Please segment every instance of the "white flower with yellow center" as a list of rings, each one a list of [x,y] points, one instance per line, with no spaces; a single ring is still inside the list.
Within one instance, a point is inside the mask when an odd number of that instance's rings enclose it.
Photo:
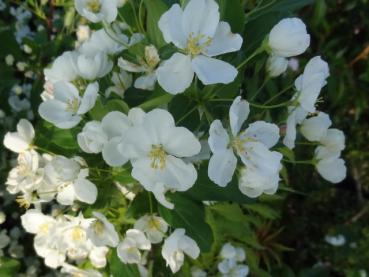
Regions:
[[[91,223],[87,230],[87,234],[89,239],[93,242],[93,244],[99,247],[102,246],[108,246],[115,247],[117,246],[119,242],[119,238],[118,234],[115,229],[114,225],[109,222],[103,214],[97,212],[93,212],[93,215],[95,218]]]
[[[208,143],[213,154],[209,162],[208,173],[210,179],[218,185],[224,187],[232,180],[237,164],[236,152],[242,161],[249,169],[257,172],[274,176],[275,172],[279,172],[281,167],[280,162],[282,155],[277,152],[268,150],[278,142],[279,138],[279,129],[276,125],[262,121],[253,122],[245,131],[240,132],[242,126],[248,116],[250,111],[248,102],[238,97],[232,102],[229,113],[231,136],[224,128],[220,120],[215,120],[210,126]]]
[[[155,86],[157,80],[156,73],[156,69],[160,61],[159,55],[157,49],[152,45],[145,47],[145,55],[144,59],[138,60],[139,64],[132,63],[120,57],[118,61],[118,66],[123,70],[134,73],[143,73],[143,75],[136,79],[134,85],[135,88],[146,90],[153,90]]]
[[[185,234],[185,229],[176,229],[165,241],[163,245],[162,251],[162,255],[166,262],[167,266],[169,266],[172,272],[175,273],[179,271],[184,262],[184,254],[186,254],[192,258],[192,259],[196,259],[200,254],[200,250],[196,242],[191,238]]]
[[[117,0],[75,0],[75,7],[78,13],[89,20],[94,23],[105,21],[109,23],[113,22],[116,18],[118,13],[117,6]]]
[[[220,83],[228,84],[234,80],[238,73],[237,69],[230,64],[212,57],[231,52],[238,51],[241,47],[243,40],[240,35],[232,33],[229,24],[220,20],[219,7],[217,3],[213,0],[190,0],[183,11],[178,4],[173,5],[168,11],[163,14],[159,21],[159,27],[163,34],[164,38],[167,43],[173,43],[177,48],[181,49],[181,53],[176,53],[159,67],[157,71],[158,82],[166,91],[172,94],[176,94],[184,92],[191,84],[195,73],[204,85]]]
[[[183,127],[176,127],[172,115],[167,111],[160,109],[155,109],[144,115],[141,124],[132,127],[128,133],[126,138],[127,150],[133,167],[132,172],[132,176],[141,183],[146,190],[152,191],[160,203],[166,190],[177,191],[185,191],[192,187],[197,178],[197,172],[193,164],[185,162],[182,158],[194,156],[200,152],[201,146],[197,138],[187,129]]]
[[[144,260],[140,251],[141,250],[151,250],[151,244],[149,240],[145,237],[144,233],[139,230],[134,229],[130,229],[126,231],[126,236],[122,242],[118,245],[117,249],[117,253],[119,258],[123,263],[136,264],[142,264]]]
[[[145,233],[150,242],[154,244],[156,243],[160,243],[165,235],[168,229],[168,225],[163,218],[153,215],[145,215],[137,220],[134,226],[134,228],[140,230]]]
[[[18,122],[17,127],[17,132],[9,132],[5,135],[3,143],[5,147],[12,151],[16,153],[21,153],[26,151],[32,148],[32,142],[35,136],[35,134],[34,129],[32,125],[29,121],[25,119],[22,119]]]
[[[82,97],[80,96],[77,88],[71,83],[61,81],[54,84],[54,99],[51,99],[44,102],[39,106],[39,113],[42,118],[47,121],[62,129],[69,129],[75,127],[82,120],[82,116],[94,107],[98,95],[99,87],[97,82],[88,85]]]

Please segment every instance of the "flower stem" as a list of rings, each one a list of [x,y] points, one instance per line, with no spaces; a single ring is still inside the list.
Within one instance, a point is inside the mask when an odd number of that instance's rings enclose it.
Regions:
[[[253,53],[245,59],[242,63],[237,66],[237,70],[239,70],[243,67],[251,60],[256,56],[263,52],[264,52],[265,48],[263,44],[257,49],[256,49],[254,53]]]
[[[263,109],[271,109],[287,106],[292,102],[288,101],[287,102],[279,103],[281,104],[269,105],[263,105],[252,103],[249,102],[250,106]]]
[[[313,160],[299,161],[295,161],[284,159],[282,160],[287,163],[298,164],[305,164],[314,165],[314,161]]]

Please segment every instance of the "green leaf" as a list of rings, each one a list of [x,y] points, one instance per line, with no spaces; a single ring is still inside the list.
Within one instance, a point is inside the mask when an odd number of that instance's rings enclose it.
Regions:
[[[197,242],[202,252],[206,252],[210,251],[213,240],[213,236],[212,231],[210,227],[205,221],[205,215],[204,206],[200,203],[194,201],[178,193],[170,197],[175,206],[173,210],[168,209],[158,204],[158,209],[160,214],[172,227],[177,228],[183,228],[186,230],[186,234]]]
[[[164,42],[163,36],[158,26],[158,22],[162,14],[168,10],[168,6],[161,0],[144,0],[147,12],[147,32],[148,36],[153,44],[158,48],[159,48],[165,45],[165,40]]]
[[[118,99],[112,99],[114,100],[109,100],[105,106],[105,110],[106,108],[109,112],[112,111],[118,111],[123,113],[128,114],[129,110],[129,105],[128,107],[127,103],[122,100]]]
[[[116,277],[124,276],[135,277],[140,277],[139,271],[138,270],[137,265],[135,265],[125,264],[121,262],[117,255],[116,249],[113,249],[113,250],[109,256],[109,268],[111,276]]]
[[[7,277],[16,276],[18,271],[20,267],[20,262],[14,259],[11,259],[4,257],[0,259],[0,276],[5,277]]]
[[[245,20],[244,6],[242,5],[240,0],[217,0],[217,1],[219,5],[220,12],[220,16],[221,20],[229,23],[231,27],[232,32],[237,33],[243,33],[244,28]]]

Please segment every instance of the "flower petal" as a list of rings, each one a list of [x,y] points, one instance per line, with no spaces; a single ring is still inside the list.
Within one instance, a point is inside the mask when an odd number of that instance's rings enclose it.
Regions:
[[[261,142],[269,148],[273,147],[278,141],[280,136],[279,133],[279,129],[277,125],[269,123],[262,121],[257,121],[251,124],[250,124],[244,134],[247,137],[249,137]]]
[[[214,154],[211,158],[209,162],[208,171],[208,175],[211,180],[219,186],[224,187],[232,180],[237,164],[237,159],[232,150],[228,149],[223,152],[218,152]]]
[[[330,119],[329,115],[323,112],[318,112],[320,113],[316,116],[304,120],[301,126],[300,130],[302,134],[307,140],[312,141],[319,141],[324,138],[327,134],[328,129],[331,125],[332,123]]]
[[[326,159],[319,161],[316,167],[319,173],[323,178],[332,183],[338,183],[344,180],[346,176],[347,172],[347,169],[344,160],[335,158],[328,158],[330,159]]]
[[[124,147],[123,146],[124,142],[122,142],[122,138],[118,137],[115,137],[105,144],[102,151],[102,155],[104,160],[109,166],[116,167],[124,165],[128,160],[128,157],[122,153],[124,152],[120,149]]]
[[[230,25],[226,22],[221,21],[218,25],[214,36],[210,45],[206,49],[205,51],[208,56],[215,56],[220,55],[226,53],[237,51],[241,48],[243,41],[242,37],[238,34],[231,33]]]
[[[220,120],[217,120],[213,121],[210,127],[209,134],[208,143],[210,148],[213,153],[223,153],[228,147],[229,141],[229,137],[227,132],[224,128]]]
[[[158,23],[159,28],[163,34],[164,40],[168,43],[172,43],[176,46],[181,49],[185,49],[186,45],[187,39],[184,32],[182,28],[182,18],[183,12],[178,4],[174,4],[169,10],[162,15]]]
[[[179,53],[175,53],[170,59],[162,63],[156,71],[158,82],[163,89],[168,92],[172,94],[176,94],[184,92],[191,84],[193,79],[194,74],[191,63],[191,58],[188,56]]]
[[[117,111],[114,111],[109,113],[101,120],[102,127],[107,136],[110,138],[121,136],[123,135],[130,126],[130,122],[128,118],[125,114],[122,113]]]
[[[247,119],[250,112],[249,103],[245,100],[241,100],[243,99],[239,96],[234,99],[229,111],[230,124],[233,136],[237,136],[237,135],[240,131],[242,125],[246,120]]]
[[[86,113],[94,107],[96,100],[98,96],[99,86],[97,82],[95,82],[93,83],[88,85],[84,94],[82,98],[81,103],[77,112],[77,114],[81,115]]]
[[[237,69],[229,63],[216,59],[208,57],[201,55],[199,55],[192,60],[192,65],[193,69],[197,75],[204,85],[207,85],[220,83],[227,84],[233,82],[236,77],[238,73]]]
[[[147,90],[154,90],[155,84],[157,80],[156,74],[155,73],[151,73],[151,74],[141,76],[135,80],[134,87],[138,89]]]
[[[162,141],[165,150],[168,154],[173,155],[179,157],[190,157],[195,155],[199,153],[201,149],[201,145],[198,139],[187,129],[183,127],[177,127],[171,128],[166,130],[165,134],[162,134]]]
[[[80,201],[86,203],[91,204],[95,203],[97,196],[97,189],[95,185],[93,183],[86,179],[80,178],[81,179],[77,179],[74,183],[74,187],[76,198]]]

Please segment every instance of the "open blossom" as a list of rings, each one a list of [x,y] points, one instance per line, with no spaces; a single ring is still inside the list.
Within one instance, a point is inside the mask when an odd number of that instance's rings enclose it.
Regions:
[[[152,244],[153,243],[160,243],[165,235],[168,229],[168,225],[163,218],[153,215],[145,215],[137,220],[135,223],[134,228],[140,230],[145,233],[145,234]]]
[[[269,35],[268,44],[273,54],[280,57],[290,57],[300,55],[306,51],[310,44],[310,36],[307,32],[305,24],[298,18],[287,18],[282,20],[273,27]]]
[[[97,246],[108,246],[115,247],[117,246],[119,242],[119,238],[118,234],[115,229],[114,225],[109,222],[103,214],[97,212],[93,212],[93,216],[95,217],[95,220],[93,220],[87,230],[87,234],[90,240]]]
[[[156,73],[156,69],[160,61],[160,58],[157,49],[152,45],[145,47],[145,54],[144,59],[140,60],[138,64],[133,63],[126,60],[121,57],[118,61],[118,66],[123,70],[134,73],[143,73],[143,75],[137,78],[134,83],[134,87],[139,89],[148,90],[153,90],[155,86],[157,79]]]
[[[197,138],[187,129],[183,127],[176,127],[173,117],[168,111],[160,109],[155,109],[144,115],[142,123],[132,127],[128,133],[126,139],[127,147],[133,168],[132,173],[133,178],[139,181],[146,190],[153,192],[158,201],[170,208],[174,207],[163,201],[165,190],[178,191],[185,191],[193,186],[197,178],[197,172],[193,164],[185,162],[182,158],[194,156],[200,152],[201,145]]]
[[[89,204],[93,204],[96,200],[97,196],[97,189],[95,185],[87,179],[88,175],[88,168],[82,168],[80,159],[71,159],[61,156],[55,156],[45,167],[44,171],[45,175],[45,182],[49,185],[50,191],[55,191],[57,201],[63,205],[72,205],[76,199]]]
[[[105,92],[105,96],[108,97],[113,93],[114,93],[120,97],[123,98],[125,91],[132,86],[133,79],[131,74],[123,70],[120,70],[120,72],[113,72],[112,75],[111,80],[114,86],[110,86]]]
[[[236,260],[232,259],[226,259],[224,260],[218,264],[218,269],[221,274],[222,277],[245,277],[248,275],[249,271],[249,267],[245,265],[241,264],[237,264]]]
[[[186,235],[184,229],[176,229],[164,242],[162,250],[162,255],[166,262],[167,266],[169,266],[172,272],[176,274],[182,266],[184,262],[184,254],[189,255],[192,259],[196,259],[200,254],[200,250],[197,244],[193,239]]]
[[[293,105],[288,107],[289,113],[287,120],[287,125],[286,134],[283,140],[284,145],[291,149],[295,148],[295,141],[297,132],[296,130],[296,126],[304,121],[309,113],[312,113],[316,111],[315,104],[319,96],[321,90],[326,84],[326,80],[329,75],[329,68],[327,63],[318,56],[316,56],[309,61],[305,68],[303,73],[295,81],[295,87],[297,92],[292,99]]]
[[[17,132],[9,132],[5,135],[3,143],[5,147],[12,151],[16,153],[21,153],[26,151],[30,149],[31,147],[32,142],[35,136],[35,134],[34,129],[32,125],[29,121],[25,119],[22,119],[18,122],[17,127]]]
[[[228,63],[212,57],[222,54],[237,51],[241,48],[243,40],[240,35],[232,33],[229,24],[220,20],[219,7],[217,3],[213,0],[190,0],[183,11],[178,4],[175,4],[166,12],[162,16],[159,21],[159,27],[163,34],[164,38],[167,43],[172,43],[187,54],[176,53],[168,60],[162,63],[157,70],[158,83],[168,92],[172,94],[177,94],[186,90],[191,84],[195,73],[202,83],[206,85],[220,83],[228,84],[234,80],[237,74],[237,69]]]
[[[136,264],[143,264],[143,258],[140,250],[151,250],[151,244],[149,240],[145,237],[144,233],[139,230],[134,229],[130,229],[126,231],[126,236],[123,241],[119,244],[117,248],[117,252],[118,256],[123,263]]]
[[[223,245],[221,250],[220,255],[223,259],[233,259],[237,261],[238,262],[242,262],[245,260],[246,256],[245,252],[243,249],[243,248],[238,247],[234,247],[231,243],[227,243]]]
[[[99,86],[97,82],[88,85],[82,97],[80,96],[77,88],[71,83],[61,81],[54,84],[54,99],[47,100],[39,105],[39,113],[42,118],[59,128],[64,129],[69,129],[75,127],[82,120],[82,116],[94,107],[98,94]]]
[[[230,108],[229,115],[230,120],[231,134],[229,134],[224,128],[220,120],[213,121],[209,131],[210,135],[208,141],[211,150],[213,154],[209,162],[208,173],[210,179],[219,186],[225,186],[231,181],[237,166],[237,159],[235,152],[239,155],[242,161],[247,167],[249,171],[254,171],[262,175],[270,176],[275,178],[281,167],[280,162],[282,155],[277,152],[268,150],[278,142],[279,138],[279,129],[276,125],[262,121],[253,122],[245,131],[240,132],[243,124],[246,120],[250,111],[248,102],[237,97],[233,102]],[[240,187],[241,191],[245,194],[245,190]]]
[[[113,22],[116,18],[118,13],[117,6],[117,0],[75,0],[75,7],[78,13],[89,20],[94,23],[105,21],[109,23]]]
[[[83,53],[79,54],[76,61],[76,65],[78,72],[79,76],[85,79],[89,80],[93,80],[104,77],[106,75],[112,70],[113,66],[113,62],[109,58],[107,54],[103,52],[100,52],[93,55],[87,55]]]

